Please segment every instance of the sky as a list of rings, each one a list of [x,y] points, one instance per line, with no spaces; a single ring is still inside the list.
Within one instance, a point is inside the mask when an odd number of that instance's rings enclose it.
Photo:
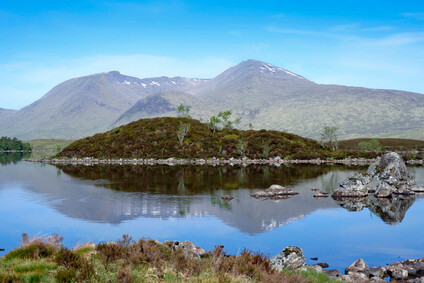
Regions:
[[[317,83],[338,84],[375,88],[396,89],[424,93],[424,0],[366,0],[354,0],[240,1],[112,1],[29,1],[0,1],[0,108],[20,109],[40,98],[56,85],[70,78],[114,70],[136,77],[173,76],[212,78],[230,67],[248,59],[260,60],[297,73]]]

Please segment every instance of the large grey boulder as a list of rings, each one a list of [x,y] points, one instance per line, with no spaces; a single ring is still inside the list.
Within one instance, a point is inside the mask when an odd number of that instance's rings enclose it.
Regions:
[[[390,197],[394,194],[403,195],[413,195],[414,191],[410,189],[415,185],[415,177],[413,173],[409,172],[404,161],[400,155],[394,152],[390,152],[385,154],[369,167],[366,173],[357,173],[353,176],[339,184],[339,188],[335,190],[332,196],[333,198],[350,197],[367,197],[369,193],[374,193],[375,196],[379,198],[386,198]],[[417,191],[422,190],[418,187],[414,187]]]
[[[294,246],[289,246],[285,248],[279,254],[275,256],[270,259],[271,264],[276,271],[281,271],[285,269],[288,269],[293,270],[301,268],[305,266],[305,257],[304,257],[302,249],[298,247]]]
[[[370,174],[365,173],[356,173],[355,175],[340,183],[338,189],[336,189],[332,195],[333,198],[356,197],[366,197],[368,194],[368,189],[366,186],[371,180]]]
[[[406,185],[407,187],[411,187],[416,184],[415,177],[413,173],[409,172],[404,161],[400,155],[394,152],[391,152],[384,154],[376,165],[375,170],[379,180],[395,187],[398,188],[402,185]]]

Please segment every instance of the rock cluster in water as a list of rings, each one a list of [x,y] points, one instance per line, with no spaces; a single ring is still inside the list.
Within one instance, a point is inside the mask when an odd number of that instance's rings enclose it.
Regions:
[[[264,200],[267,199],[279,200],[280,199],[286,199],[294,195],[298,194],[298,192],[296,192],[285,187],[278,185],[273,185],[268,188],[268,189],[261,191],[259,191],[251,195],[251,196],[255,198]]]
[[[385,154],[369,167],[367,173],[357,173],[353,176],[339,184],[339,188],[335,190],[332,196],[334,199],[341,198],[352,197],[356,198],[367,197],[371,194],[378,198],[387,198],[392,197],[395,195],[413,195],[417,192],[424,192],[424,187],[420,186],[415,186],[415,177],[413,173],[409,172],[401,156],[394,152],[390,152]]]

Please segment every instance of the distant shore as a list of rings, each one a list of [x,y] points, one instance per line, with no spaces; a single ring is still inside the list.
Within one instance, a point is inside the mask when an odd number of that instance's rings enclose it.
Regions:
[[[122,165],[214,165],[249,165],[253,164],[264,165],[271,165],[278,166],[286,164],[314,164],[318,165],[323,164],[363,165],[368,165],[374,163],[376,159],[364,159],[360,158],[348,159],[300,159],[288,160],[279,158],[261,159],[246,159],[248,158],[236,159],[232,158],[228,159],[220,159],[216,158],[206,159],[178,159],[174,158],[162,159],[130,159],[126,158],[114,159],[101,159],[86,157],[84,158],[69,158],[37,159],[25,159],[25,161],[37,163],[58,164],[70,164],[93,165],[99,164]],[[416,165],[424,165],[424,160],[409,160],[405,163]]]

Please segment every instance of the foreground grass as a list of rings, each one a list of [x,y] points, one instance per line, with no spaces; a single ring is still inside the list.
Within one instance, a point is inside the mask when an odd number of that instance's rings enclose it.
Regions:
[[[84,245],[70,250],[62,245],[62,239],[54,235],[46,238],[36,238],[30,239],[24,234],[22,246],[10,252],[0,259],[0,282],[332,282],[326,275],[310,271],[300,272],[289,271],[281,273],[272,269],[268,258],[258,253],[253,253],[245,250],[238,256],[227,255],[220,246],[200,258],[192,257],[183,250],[173,248],[168,244],[163,244],[153,240],[140,240],[136,242],[127,236],[116,242]]]

